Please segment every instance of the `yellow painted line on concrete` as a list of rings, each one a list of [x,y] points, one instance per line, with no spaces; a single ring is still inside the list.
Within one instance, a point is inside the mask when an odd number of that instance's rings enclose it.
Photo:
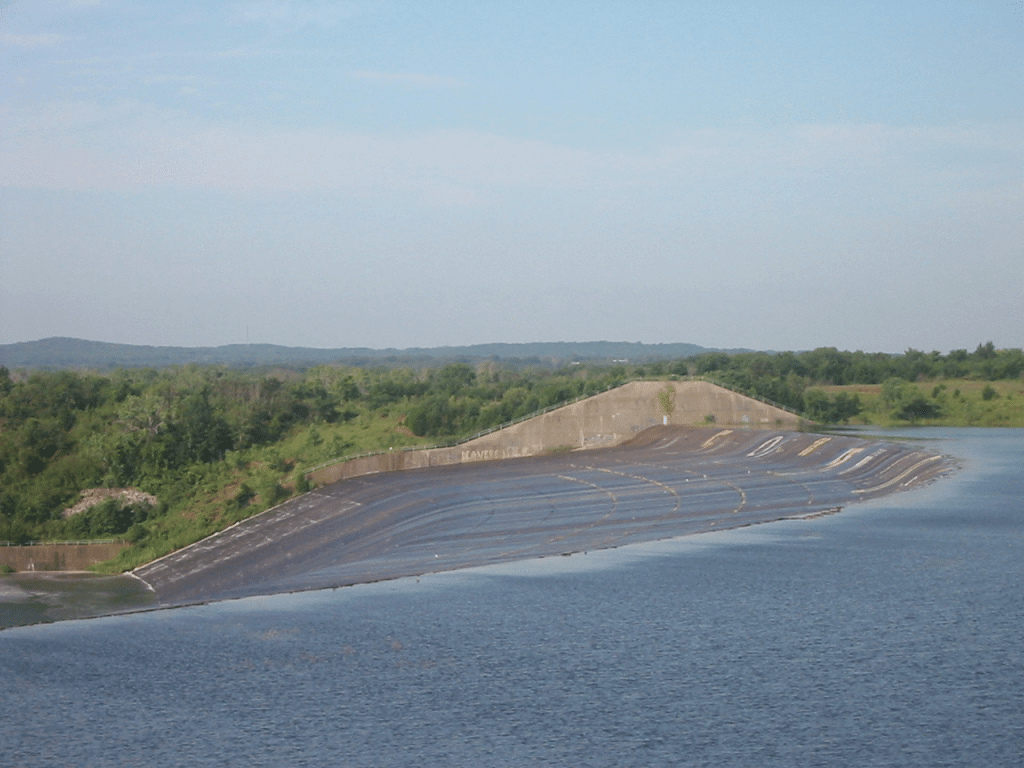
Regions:
[[[734,430],[724,430],[719,432],[712,436],[702,443],[701,449],[705,449],[710,447],[713,443],[719,439],[732,433]]]
[[[798,456],[805,457],[809,455],[832,439],[831,437],[824,437],[817,440],[809,446],[798,453]]]

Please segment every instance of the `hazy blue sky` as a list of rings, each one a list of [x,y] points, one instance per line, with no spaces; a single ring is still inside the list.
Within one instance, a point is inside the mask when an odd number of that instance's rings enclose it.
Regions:
[[[885,351],[1022,346],[1024,327],[1024,3],[995,1],[763,2],[429,2],[27,0],[0,4],[0,344],[60,335],[115,342],[185,346],[251,342],[324,347],[403,347],[494,342],[621,340],[783,350],[822,346]]]

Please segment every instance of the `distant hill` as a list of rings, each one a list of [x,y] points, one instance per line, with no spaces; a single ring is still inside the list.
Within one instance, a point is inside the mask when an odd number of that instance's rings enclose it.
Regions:
[[[394,349],[346,348],[324,349],[258,344],[238,344],[213,347],[184,347],[132,345],[90,341],[63,337],[53,337],[37,341],[0,345],[0,365],[12,369],[62,369],[109,370],[114,368],[159,367],[194,364],[248,368],[266,366],[305,367],[322,364],[343,364],[357,366],[432,366],[455,362],[502,361],[511,364],[560,366],[574,361],[596,363],[624,360],[634,363],[683,358],[710,351],[740,352],[749,350],[718,350],[685,343],[655,344],[597,341],[508,344],[499,343],[452,347]]]

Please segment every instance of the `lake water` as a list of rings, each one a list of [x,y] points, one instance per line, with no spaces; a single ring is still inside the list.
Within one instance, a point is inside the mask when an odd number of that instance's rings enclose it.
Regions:
[[[962,460],[962,471],[927,488],[849,508],[840,515],[779,523],[621,549],[340,589],[0,631],[0,766],[669,766],[1021,766],[1024,751],[1024,430],[923,430],[899,432]]]

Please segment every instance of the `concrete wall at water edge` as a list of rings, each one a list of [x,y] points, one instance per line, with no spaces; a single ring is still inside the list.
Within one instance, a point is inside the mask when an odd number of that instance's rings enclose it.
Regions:
[[[796,414],[704,381],[635,381],[451,447],[392,452],[362,457],[320,468],[308,475],[319,486],[346,478],[387,471],[532,456],[559,449],[587,449],[619,445],[651,426],[663,424],[682,426],[710,423],[720,426],[797,429],[803,421]]]
[[[123,543],[79,544],[56,543],[19,546],[0,546],[0,566],[7,566],[19,572],[28,571],[86,571],[93,565],[116,557],[129,544]]]

